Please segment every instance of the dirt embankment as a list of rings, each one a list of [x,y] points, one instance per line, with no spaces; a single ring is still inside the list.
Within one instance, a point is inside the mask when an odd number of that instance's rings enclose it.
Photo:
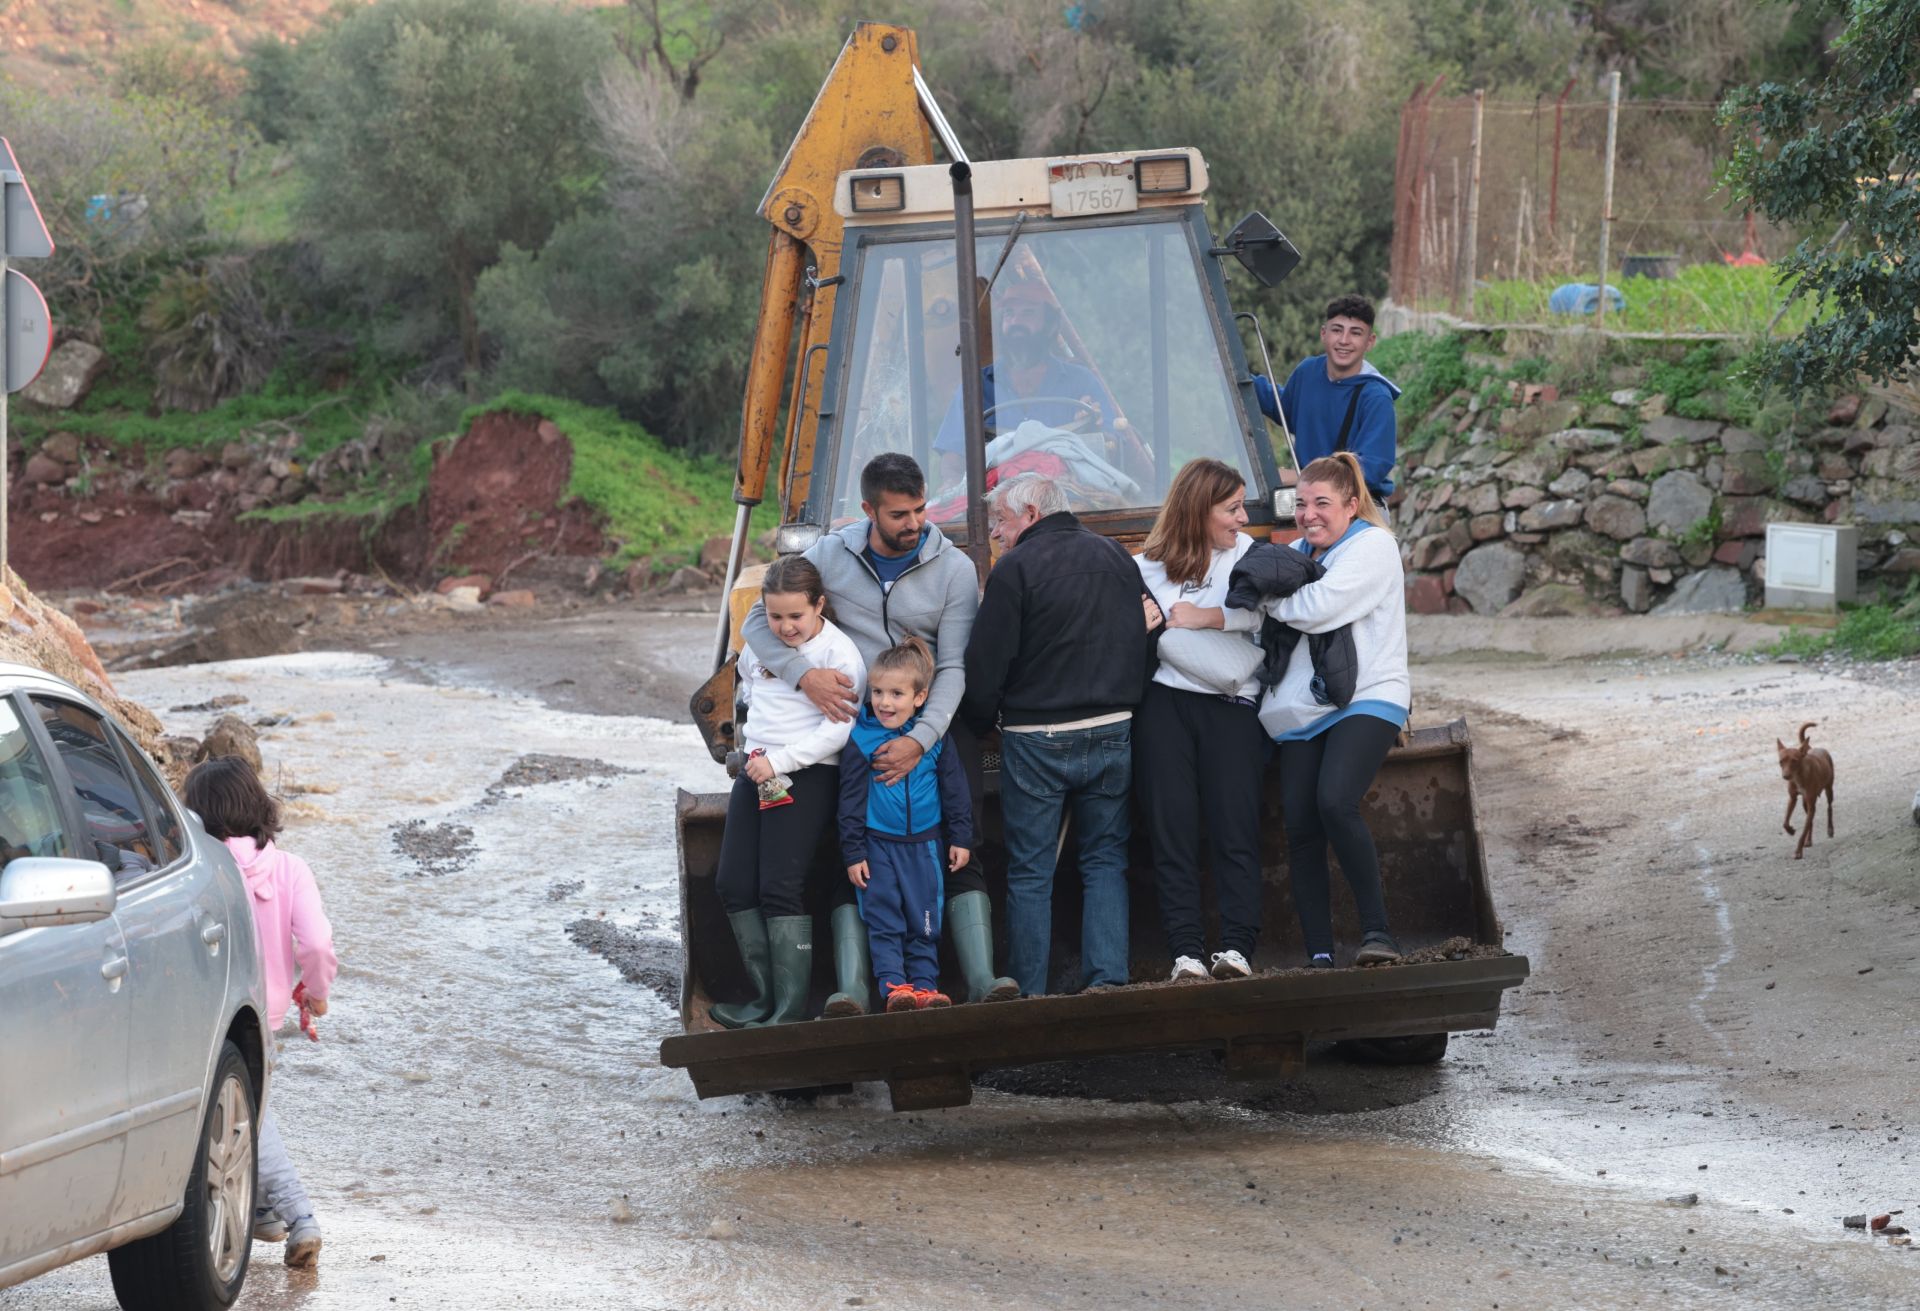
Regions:
[[[210,453],[179,449],[155,457],[60,433],[25,459],[17,457],[9,489],[13,566],[29,584],[44,591],[131,591],[162,595],[212,592],[235,583],[352,574],[385,576],[420,584],[450,573],[483,573],[495,589],[511,574],[533,581],[583,584],[612,549],[593,511],[566,496],[573,461],[571,444],[550,420],[493,412],[481,417],[459,441],[440,451],[420,500],[383,515],[327,510],[367,481],[398,478],[405,459],[383,458],[377,449],[344,449],[303,465],[287,440],[232,444]]]

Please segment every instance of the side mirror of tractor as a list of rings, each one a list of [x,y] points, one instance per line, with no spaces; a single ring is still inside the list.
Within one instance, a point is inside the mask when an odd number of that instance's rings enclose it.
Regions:
[[[1262,213],[1255,211],[1244,218],[1229,232],[1223,245],[1210,251],[1214,256],[1231,255],[1264,286],[1276,286],[1293,272],[1302,260],[1301,252]]]

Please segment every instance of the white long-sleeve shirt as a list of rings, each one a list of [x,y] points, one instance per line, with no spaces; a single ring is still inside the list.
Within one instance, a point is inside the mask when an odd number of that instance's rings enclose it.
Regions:
[[[1354,528],[1320,559],[1328,572],[1287,597],[1270,598],[1264,605],[1264,613],[1307,634],[1326,633],[1351,624],[1358,666],[1355,694],[1345,709],[1319,704],[1310,691],[1313,671],[1308,641],[1297,641],[1281,682],[1267,691],[1260,708],[1260,723],[1275,740],[1309,737],[1352,714],[1369,714],[1405,726],[1410,704],[1403,568],[1395,539],[1389,532],[1358,520]]]
[[[777,772],[785,773],[827,762],[837,763],[853,727],[852,720],[835,724],[795,687],[783,681],[758,660],[750,646],[744,646],[738,662],[740,697],[749,707],[741,738],[747,750],[762,749]],[[866,667],[852,639],[829,620],[813,638],[795,648],[811,668],[835,669],[853,681],[855,700],[865,700]]]
[[[1164,563],[1141,556],[1135,557],[1143,582],[1164,615],[1170,617],[1173,604],[1183,602],[1202,608],[1223,608],[1224,628],[1230,632],[1253,633],[1261,627],[1263,616],[1259,610],[1242,610],[1224,606],[1233,566],[1256,544],[1252,538],[1240,532],[1233,546],[1213,552],[1203,578],[1197,583],[1174,583],[1169,580]],[[1180,690],[1217,695],[1220,689],[1195,682],[1162,659],[1152,681]],[[1257,677],[1250,677],[1236,690],[1239,696],[1254,698],[1261,693]]]

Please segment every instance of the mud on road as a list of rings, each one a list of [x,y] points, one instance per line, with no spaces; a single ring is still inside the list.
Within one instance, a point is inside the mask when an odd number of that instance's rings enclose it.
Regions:
[[[1920,1258],[1839,1224],[1843,1214],[1920,1207],[1915,1151],[1920,832],[1908,819],[1918,676],[1884,668],[1863,677],[1714,656],[1545,659],[1532,652],[1453,652],[1415,668],[1417,720],[1469,716],[1484,836],[1509,943],[1534,965],[1494,1033],[1459,1036],[1441,1066],[1402,1070],[1350,1064],[1324,1053],[1284,1084],[1227,1085],[1204,1059],[1060,1068],[1019,1092],[982,1087],[969,1108],[895,1117],[873,1088],[803,1106],[758,1097],[696,1101],[683,1075],[657,1066],[658,1040],[677,1027],[668,982],[675,928],[672,792],[724,785],[688,727],[634,713],[646,687],[690,687],[710,621],[615,613],[518,635],[496,649],[470,632],[362,654],[313,654],[129,673],[122,689],[152,705],[193,705],[233,692],[290,721],[263,732],[268,768],[291,799],[287,844],[315,865],[339,934],[343,973],[319,1043],[286,1046],[276,1096],[328,1236],[319,1274],[288,1272],[259,1244],[243,1307],[871,1307],[1201,1305],[1313,1307],[1912,1306]],[[1838,836],[1793,862],[1771,742],[1810,717],[1838,762]],[[2,1307],[111,1307],[98,1259],[0,1295]],[[393,840],[405,824],[467,830],[462,866],[428,879]],[[629,670],[600,683],[564,670]]]

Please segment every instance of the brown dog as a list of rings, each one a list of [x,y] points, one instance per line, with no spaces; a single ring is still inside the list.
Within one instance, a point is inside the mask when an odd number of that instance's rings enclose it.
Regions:
[[[1781,776],[1789,783],[1789,799],[1783,826],[1788,836],[1796,833],[1791,821],[1795,803],[1803,802],[1806,814],[1804,826],[1795,849],[1794,859],[1801,859],[1804,848],[1812,842],[1817,797],[1824,792],[1827,803],[1827,829],[1829,838],[1834,837],[1833,808],[1834,765],[1828,750],[1810,747],[1808,732],[1818,721],[1811,721],[1800,725],[1798,746],[1790,749],[1776,739]]]

